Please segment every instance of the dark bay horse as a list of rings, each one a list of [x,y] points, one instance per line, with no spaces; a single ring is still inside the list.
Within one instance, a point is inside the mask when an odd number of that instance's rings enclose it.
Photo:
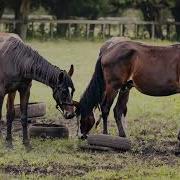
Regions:
[[[72,99],[74,91],[74,86],[70,76],[73,74],[73,65],[68,73],[51,64],[41,56],[34,50],[29,46],[23,43],[21,39],[15,34],[11,34],[1,33],[0,36],[0,119],[1,117],[2,107],[4,98],[6,94],[8,94],[7,105],[7,138],[6,136],[7,145],[12,146],[12,136],[11,132],[12,126],[12,122],[14,118],[15,113],[14,108],[14,102],[16,91],[19,91],[20,97],[21,121],[23,129],[23,143],[26,147],[30,147],[30,145],[27,130],[27,108],[29,99],[32,80],[38,81],[51,87],[53,92],[53,96],[57,104],[57,108],[60,108],[65,118],[72,118],[74,115],[74,109],[72,105]]]
[[[106,85],[105,91],[103,93],[103,98],[101,103],[99,103],[99,108],[102,114],[100,116],[97,122],[96,123],[96,127],[98,126],[101,120],[102,118],[103,120],[103,134],[108,134],[107,124],[107,120],[110,110],[111,107],[114,101],[114,100],[118,93],[118,90],[114,90],[110,85]],[[123,126],[122,119],[124,120],[125,117],[127,112],[127,108],[126,104],[128,100],[129,96],[129,88],[128,91],[126,93],[126,98],[124,98],[124,101],[120,101],[122,94],[123,93],[119,92],[118,99],[115,106],[113,110],[114,112],[114,116],[118,128],[119,136],[124,137],[126,136],[125,133]],[[108,49],[120,42],[126,40],[130,40],[129,38],[123,37],[112,37],[112,38],[108,40],[104,43],[100,49],[100,53],[99,55],[101,56],[108,51]],[[85,117],[85,120],[82,119],[81,121],[86,121],[86,128],[87,126],[86,132],[90,132],[89,131],[95,123],[95,119],[93,111],[88,115],[90,116]],[[78,108],[79,103],[74,101],[74,105]],[[92,108],[95,110],[97,107]],[[130,85],[129,83],[129,87],[130,89]]]
[[[103,102],[103,95],[105,91],[106,87],[110,86],[116,91],[120,90],[121,93],[117,103],[126,105],[128,99],[127,97],[132,86],[142,93],[147,95],[154,96],[167,96],[178,93],[180,92],[180,45],[178,44],[173,45],[164,47],[160,46],[152,46],[143,44],[138,42],[128,41],[121,41],[108,49],[104,54],[100,54],[96,64],[95,71],[91,80],[88,86],[80,100],[79,105],[76,111],[77,115],[81,115],[80,128],[83,135],[87,135],[87,130],[89,130],[89,123],[84,120],[92,111],[94,107]]]

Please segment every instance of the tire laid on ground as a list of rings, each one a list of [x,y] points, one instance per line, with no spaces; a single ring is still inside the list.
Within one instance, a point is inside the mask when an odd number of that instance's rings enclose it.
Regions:
[[[127,151],[131,149],[131,144],[130,140],[129,140],[126,138],[115,136],[106,135],[102,134],[98,134],[100,135],[89,135],[87,139],[88,144],[91,145],[106,147],[108,147],[121,150],[122,151]]]
[[[34,103],[29,103],[28,106],[28,118],[36,117],[40,117],[45,115],[46,113],[46,104],[43,102],[32,102]],[[20,106],[21,105],[17,104],[13,107],[15,107],[15,118],[20,118],[21,113],[20,110]]]
[[[69,133],[68,128],[63,125],[51,124],[32,124],[31,126],[30,124],[29,131],[29,136],[32,137],[49,138],[67,138],[69,137]]]

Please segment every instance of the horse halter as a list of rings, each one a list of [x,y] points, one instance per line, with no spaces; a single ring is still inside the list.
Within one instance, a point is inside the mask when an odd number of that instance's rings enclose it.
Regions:
[[[59,112],[60,111],[61,114],[63,114],[63,110],[62,110],[61,106],[65,105],[68,106],[74,106],[74,104],[73,103],[69,103],[61,100],[60,102],[56,104],[56,108]],[[58,93],[60,93],[59,91],[61,91],[61,93],[60,96],[62,96],[63,87],[62,89],[60,86],[56,86],[58,87],[54,88],[53,96],[54,94],[54,96]],[[71,97],[72,97],[75,90],[73,89],[72,88]]]

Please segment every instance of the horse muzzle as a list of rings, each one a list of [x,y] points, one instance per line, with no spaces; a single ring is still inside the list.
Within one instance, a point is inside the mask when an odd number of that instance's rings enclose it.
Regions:
[[[75,116],[75,112],[71,112],[65,111],[64,114],[64,118],[67,119],[71,119]]]
[[[85,140],[86,140],[88,136],[86,134],[78,133],[78,139]]]

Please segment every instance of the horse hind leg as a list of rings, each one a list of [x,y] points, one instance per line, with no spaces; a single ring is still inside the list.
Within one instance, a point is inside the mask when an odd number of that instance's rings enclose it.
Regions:
[[[110,91],[107,93],[106,94],[102,104],[101,105],[102,116],[103,122],[103,134],[108,134],[107,123],[107,119],[109,115],[110,109],[117,94],[117,91],[112,90],[114,91]]]
[[[8,95],[6,107],[7,109],[6,120],[7,118],[7,133],[6,140],[6,144],[8,148],[12,148],[13,147],[12,140],[12,123],[14,119],[15,114],[14,103],[15,98],[16,94],[16,92],[12,92],[14,93],[9,93]]]
[[[121,137],[126,137],[126,136],[124,128],[124,124],[126,123],[122,122],[126,119],[125,118],[127,111],[127,104],[129,96],[129,91],[126,91],[126,92],[122,94],[120,91],[117,102],[113,110],[114,112],[114,118],[115,118],[118,129],[119,135]]]

